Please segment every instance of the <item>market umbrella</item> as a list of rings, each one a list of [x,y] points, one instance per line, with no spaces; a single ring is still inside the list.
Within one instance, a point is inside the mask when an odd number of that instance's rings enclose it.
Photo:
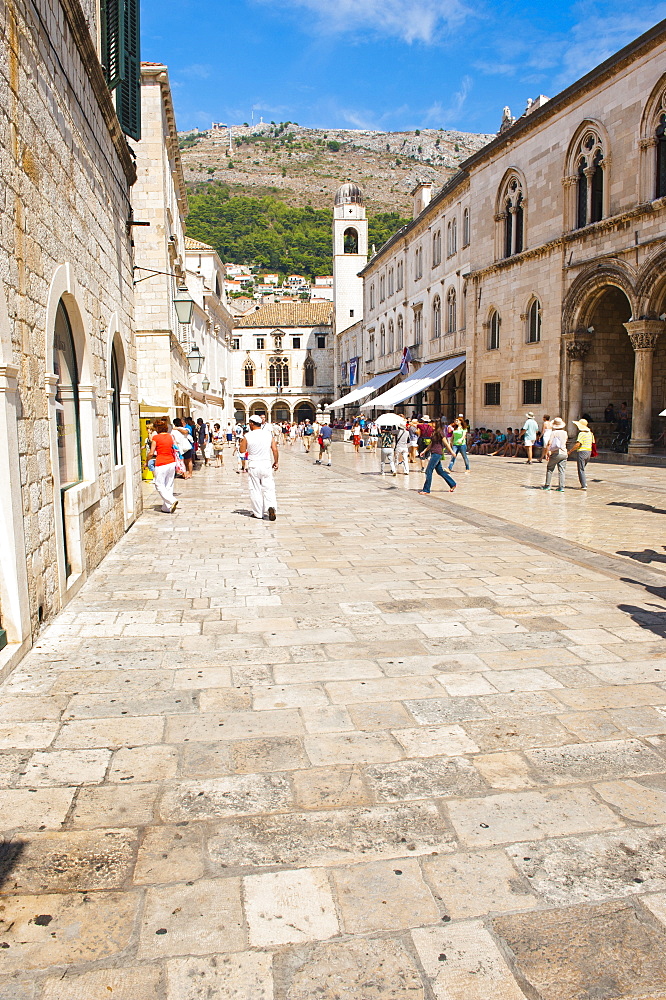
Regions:
[[[405,417],[399,414],[389,412],[383,414],[375,420],[375,422],[378,428],[391,427],[405,427],[407,422]]]

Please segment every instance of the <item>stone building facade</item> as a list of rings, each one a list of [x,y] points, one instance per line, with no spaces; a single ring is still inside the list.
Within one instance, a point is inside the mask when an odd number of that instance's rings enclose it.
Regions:
[[[0,0],[0,30],[3,58],[0,64],[0,169],[6,191],[0,204],[0,431],[4,470],[0,482],[0,621],[10,643],[0,653],[0,671],[7,669],[29,645],[41,622],[49,620],[64,605],[136,517],[141,505],[137,420],[136,359],[134,350],[130,189],[136,172],[98,56],[96,7],[73,0]]]
[[[236,418],[243,423],[251,414],[260,413],[270,420],[297,422],[306,418],[313,419],[317,413],[333,401],[333,304],[304,302],[268,304],[238,319],[233,334],[233,365],[234,401]]]
[[[551,100],[541,99],[462,164],[460,172],[431,200],[424,198],[412,223],[386,243],[364,269],[364,353],[386,368],[395,362],[399,344],[398,317],[402,317],[402,336],[418,363],[460,352],[466,354],[465,383],[434,385],[420,404],[449,416],[464,407],[473,424],[496,428],[523,423],[526,410],[561,414],[570,421],[586,412],[598,423],[607,404],[627,403],[632,416],[631,453],[645,455],[661,428],[658,415],[666,402],[666,240],[663,233],[666,214],[666,23],[662,22]]]
[[[224,303],[224,266],[212,248],[184,236],[188,206],[167,66],[157,63],[141,63],[142,138],[133,144],[137,160],[137,180],[132,193],[135,218],[149,225],[135,227],[135,299],[139,397],[142,417],[165,415],[172,418],[190,415],[216,421],[232,418],[230,343],[232,319]],[[180,288],[194,304],[190,323],[179,323],[175,303]],[[194,348],[203,359],[201,371],[193,372],[188,357]]]

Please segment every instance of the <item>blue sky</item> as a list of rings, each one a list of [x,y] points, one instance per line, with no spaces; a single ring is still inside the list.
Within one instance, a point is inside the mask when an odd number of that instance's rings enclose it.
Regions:
[[[288,120],[315,127],[397,130],[432,127],[495,133],[505,104],[520,115],[528,97],[553,96],[666,15],[666,2],[627,4],[619,0],[567,3],[556,0],[539,5],[481,0],[238,0],[221,4],[187,0],[165,4],[163,0],[142,0],[142,59],[168,64],[179,129],[208,128],[213,120],[237,125],[251,119]]]

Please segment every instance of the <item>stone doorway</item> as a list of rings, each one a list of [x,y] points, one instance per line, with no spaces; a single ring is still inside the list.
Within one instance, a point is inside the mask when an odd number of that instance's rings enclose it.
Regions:
[[[625,402],[630,414],[632,409],[634,374],[634,350],[624,324],[630,320],[632,310],[628,298],[620,288],[609,285],[601,291],[588,315],[589,351],[585,357],[583,383],[582,412],[576,416],[588,413],[596,429],[603,430],[604,410],[609,403],[613,403],[616,413]]]

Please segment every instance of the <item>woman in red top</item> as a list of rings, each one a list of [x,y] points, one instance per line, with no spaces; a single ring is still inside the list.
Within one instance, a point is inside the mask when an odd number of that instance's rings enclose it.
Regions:
[[[174,445],[173,439],[168,431],[169,425],[165,419],[160,419],[155,422],[155,433],[148,458],[155,458],[154,485],[162,500],[162,513],[174,513],[178,502],[174,496],[173,489],[176,467]]]

